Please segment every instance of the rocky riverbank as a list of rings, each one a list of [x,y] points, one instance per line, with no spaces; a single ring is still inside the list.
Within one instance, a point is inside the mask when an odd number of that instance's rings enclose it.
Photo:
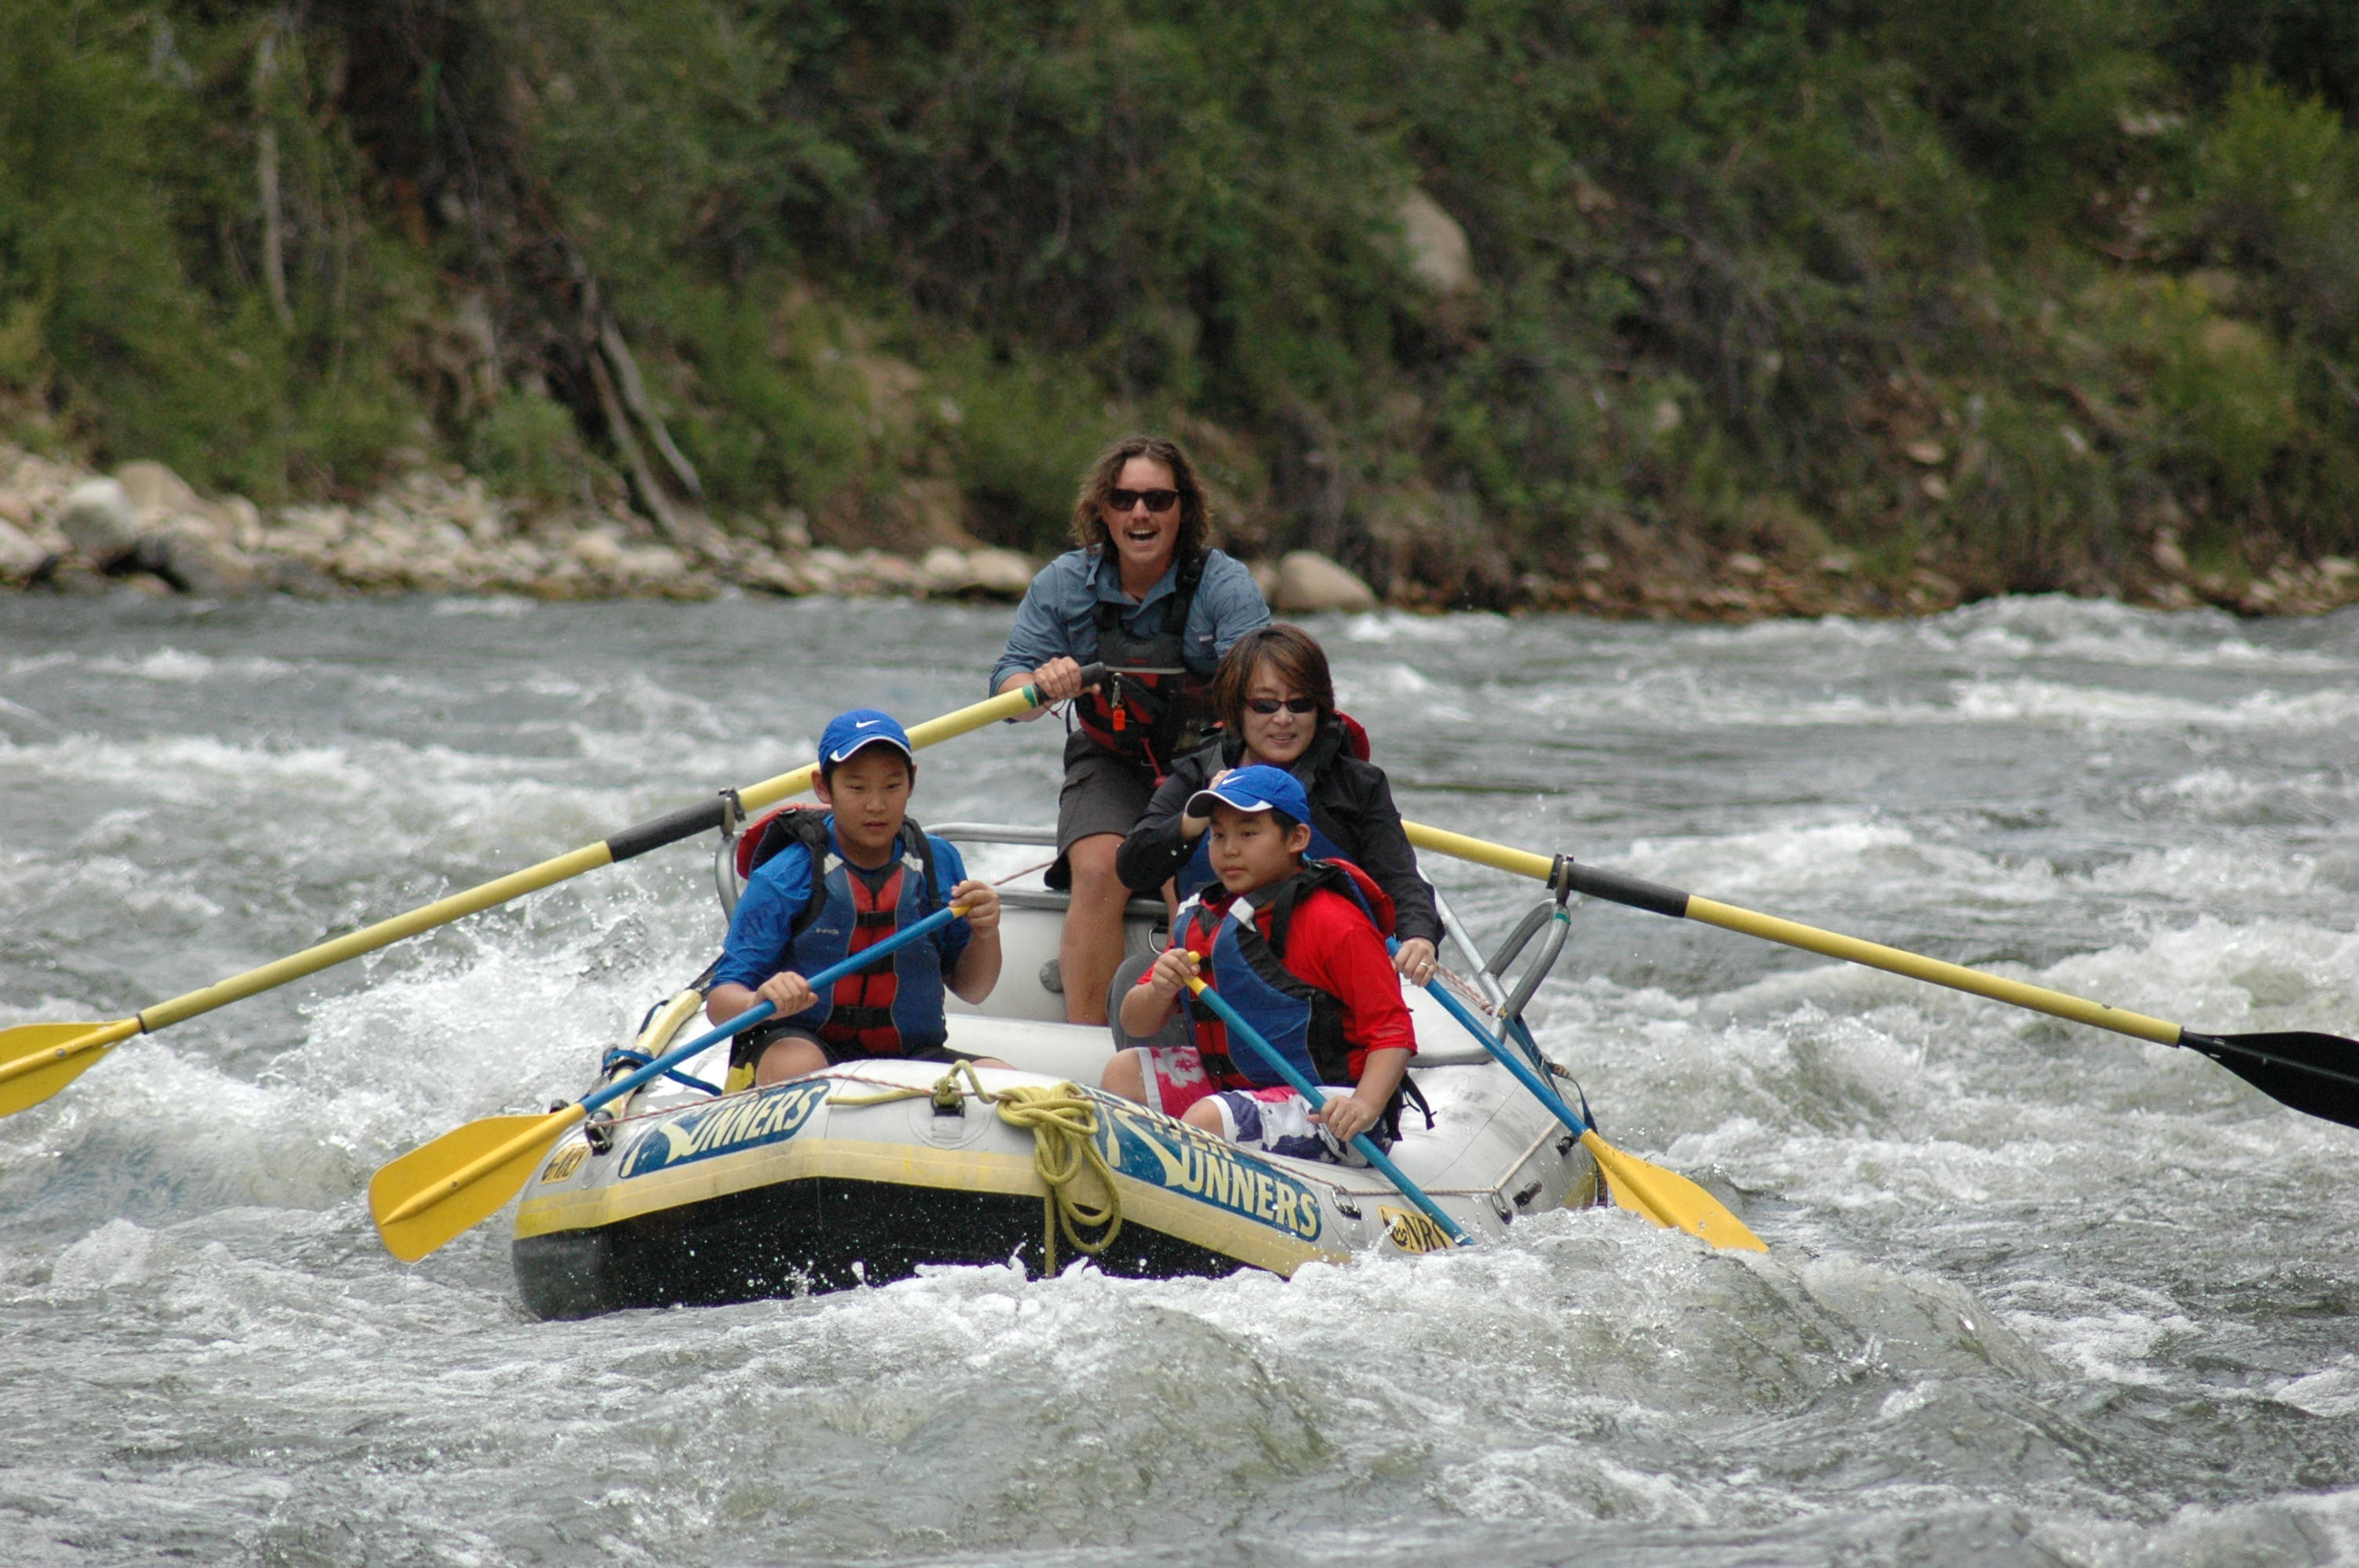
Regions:
[[[69,594],[125,590],[217,599],[275,591],[313,597],[379,592],[511,593],[546,599],[636,597],[701,599],[728,592],[1019,599],[1038,563],[1005,547],[936,546],[919,557],[815,545],[799,513],[739,521],[734,531],[706,526],[691,544],[667,543],[631,514],[525,508],[489,492],[480,479],[453,469],[414,468],[364,502],[260,507],[241,496],[203,496],[159,462],[128,461],[109,476],[0,443],[0,586]],[[1832,613],[1882,616],[1931,613],[2002,589],[1930,557],[1893,567],[1841,549],[1776,559],[1627,528],[1559,579],[1527,573],[1516,581],[1511,603],[1622,617],[1729,621]],[[2212,604],[2246,614],[2316,613],[2359,600],[2359,564],[2339,557],[2276,560],[2266,571],[2198,568],[2166,535],[2092,591],[2164,609]],[[1252,565],[1273,605],[1288,613],[1374,609],[1379,599],[1362,579],[1323,556],[1298,550]],[[1397,587],[1395,601],[1418,609],[1449,607]]]

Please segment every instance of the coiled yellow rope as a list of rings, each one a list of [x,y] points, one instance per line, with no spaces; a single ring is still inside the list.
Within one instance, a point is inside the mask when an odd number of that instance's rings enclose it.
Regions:
[[[1036,1171],[1044,1184],[1044,1276],[1056,1273],[1060,1234],[1072,1251],[1090,1256],[1101,1255],[1118,1235],[1123,1223],[1120,1195],[1096,1141],[1100,1128],[1095,1100],[1070,1080],[1053,1087],[1015,1086],[996,1092],[984,1088],[971,1062],[959,1061],[928,1090],[894,1087],[880,1094],[834,1098],[834,1103],[847,1107],[869,1106],[907,1098],[929,1098],[945,1108],[968,1096],[995,1106],[1003,1120],[1034,1134]],[[1085,1173],[1095,1179],[1103,1202],[1085,1197],[1077,1189]],[[1084,1237],[1083,1230],[1100,1231],[1094,1238]]]
[[[1044,1198],[1044,1275],[1056,1273],[1059,1234],[1074,1251],[1090,1256],[1101,1255],[1118,1235],[1123,1223],[1120,1197],[1111,1171],[1097,1144],[1098,1113],[1096,1103],[1076,1085],[1067,1082],[1049,1087],[1017,1086],[982,1097],[994,1102],[1003,1120],[1034,1133],[1036,1170],[1048,1189]],[[1103,1201],[1092,1201],[1077,1190],[1085,1172],[1094,1178]],[[1101,1232],[1093,1240],[1083,1236],[1084,1227]]]

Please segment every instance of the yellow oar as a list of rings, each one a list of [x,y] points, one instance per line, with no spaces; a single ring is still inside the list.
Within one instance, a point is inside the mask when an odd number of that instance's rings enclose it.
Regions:
[[[2193,1049],[2292,1108],[2359,1128],[2359,1042],[2315,1032],[2281,1032],[2223,1036],[2200,1033],[2167,1021],[1711,900],[1663,885],[1414,823],[1403,823],[1412,844],[1521,875],[1672,918],[1685,918],[2154,1043]]]
[[[0,1117],[45,1101],[88,1067],[111,1046],[136,1033],[154,1032],[576,876],[723,826],[728,803],[717,794],[712,800],[635,826],[617,835],[144,1010],[133,1017],[104,1023],[22,1025],[0,1032]],[[1037,687],[1028,685],[916,726],[908,732],[913,746],[923,748],[1006,719],[1019,717],[1042,704]],[[808,790],[818,772],[816,762],[736,792],[738,804],[749,813]],[[1083,671],[1085,684],[1101,669],[1093,665]]]
[[[550,1113],[480,1118],[379,1168],[369,1185],[370,1208],[384,1245],[399,1260],[414,1262],[499,1210],[528,1180],[543,1151],[590,1113],[698,1055],[716,1044],[772,1016],[774,1004],[762,1000],[724,1023],[661,1054],[627,1076]],[[968,906],[954,903],[807,979],[813,990],[824,996],[835,981],[961,918]]]

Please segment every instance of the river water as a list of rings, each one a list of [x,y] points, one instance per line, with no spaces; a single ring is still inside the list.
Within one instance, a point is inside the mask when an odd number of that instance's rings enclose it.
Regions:
[[[48,1103],[0,1122],[0,1556],[6,1563],[2303,1563],[2359,1557],[2359,1132],[2293,1114],[2203,1060],[1677,921],[1593,904],[1538,1018],[1617,1144],[1712,1183],[1772,1245],[1766,1259],[1718,1253],[1614,1211],[1550,1215],[1470,1253],[1169,1283],[965,1269],[820,1299],[540,1325],[519,1310],[498,1219],[411,1268],[378,1249],[360,1195],[378,1163],[474,1117],[571,1097],[597,1050],[710,955],[720,923],[703,846],[669,849],[121,1047]],[[2204,1031],[2359,1030],[2359,614],[2268,625],[2043,598],[1986,603],[1926,622],[1701,629],[1557,618],[1330,619],[1318,626],[1409,816],[2155,1013]],[[207,606],[0,599],[0,1024],[114,1017],[803,761],[826,715],[858,701],[921,718],[976,700],[1005,611],[826,601],[551,606],[433,599]],[[1004,725],[926,755],[919,816],[1048,820],[1058,784],[1052,735]],[[1447,861],[1430,868],[1473,927],[1495,935],[1538,890]]]

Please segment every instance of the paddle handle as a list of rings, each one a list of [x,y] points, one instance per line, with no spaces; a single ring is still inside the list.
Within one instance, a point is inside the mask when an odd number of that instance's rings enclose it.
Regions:
[[[1303,1097],[1315,1111],[1326,1103],[1315,1086],[1287,1060],[1223,999],[1200,978],[1190,975],[1188,981],[1190,990],[1222,1019],[1233,1042],[1242,1042]],[[1363,1133],[1352,1136],[1351,1145],[1459,1246],[1468,1245],[1470,1239],[1461,1227]]]
[[[646,1065],[584,1098],[577,1106],[585,1115],[646,1084],[712,1046],[773,1016],[776,1006],[766,1000],[758,1002],[725,1022],[648,1062]],[[816,992],[965,914],[968,905],[954,903],[808,979],[807,983]]]

